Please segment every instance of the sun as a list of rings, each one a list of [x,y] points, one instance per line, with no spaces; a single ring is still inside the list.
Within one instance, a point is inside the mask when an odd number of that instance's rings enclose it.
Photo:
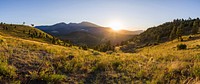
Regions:
[[[110,23],[109,26],[109,28],[110,26],[113,30],[118,31],[122,29],[122,23],[117,21],[114,21]]]

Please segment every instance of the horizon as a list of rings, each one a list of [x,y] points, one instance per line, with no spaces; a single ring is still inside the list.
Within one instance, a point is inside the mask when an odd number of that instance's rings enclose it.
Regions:
[[[155,0],[150,1],[146,0],[125,0],[127,1],[121,0],[83,0],[58,0],[60,1],[52,0],[41,0],[43,1],[37,0],[32,1],[20,0],[1,0],[0,3],[0,9],[4,12],[0,13],[0,21],[3,22],[8,23],[21,24],[26,21],[26,24],[34,24],[38,26],[41,25],[51,25],[62,22],[69,23],[78,23],[86,21],[89,22],[105,27],[108,27],[112,22],[116,22],[121,23],[120,27],[124,27],[122,29],[134,31],[135,30],[146,30],[147,28],[159,25],[163,23],[172,21],[174,19],[178,19],[176,18],[183,19],[188,19],[189,17],[194,18],[196,18],[200,16],[200,12],[196,10],[200,7],[199,3],[200,1],[196,0],[169,0],[165,1]]]

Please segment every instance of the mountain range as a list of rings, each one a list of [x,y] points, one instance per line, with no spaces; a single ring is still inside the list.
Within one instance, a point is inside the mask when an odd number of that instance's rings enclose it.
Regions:
[[[64,41],[69,41],[73,44],[78,45],[86,45],[90,47],[93,47],[98,45],[102,43],[104,43],[108,41],[112,41],[110,42],[115,45],[118,44],[122,43],[121,42],[129,39],[136,35],[141,34],[139,33],[144,32],[141,30],[135,31],[121,30],[117,32],[118,31],[113,31],[112,29],[108,27],[104,27],[97,25],[93,23],[87,22],[75,23],[71,23],[67,24],[63,22],[48,26],[36,26],[36,28],[37,28],[60,39]]]

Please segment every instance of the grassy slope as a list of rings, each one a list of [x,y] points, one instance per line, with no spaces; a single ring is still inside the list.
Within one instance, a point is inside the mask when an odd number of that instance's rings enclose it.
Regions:
[[[71,83],[133,83],[173,83],[171,84],[180,83],[193,83],[198,82],[200,75],[200,60],[199,47],[200,39],[182,42],[178,42],[175,40],[171,42],[164,43],[156,46],[148,47],[143,48],[138,50],[138,52],[134,54],[120,53],[107,54],[105,53],[100,53],[96,51],[90,50],[85,51],[77,48],[78,47],[66,47],[44,43],[39,42],[35,41],[22,39],[15,37],[9,36],[2,34],[0,37],[0,83],[10,82],[19,83],[19,82],[26,83],[47,83],[45,82],[58,83],[64,82]],[[188,48],[187,50],[177,50],[176,45],[181,43],[187,44]],[[195,35],[197,39],[200,35]],[[187,38],[187,36],[183,38]]]
[[[63,82],[74,83],[111,83],[115,82],[116,83],[120,82],[123,83],[164,83],[197,82],[200,75],[200,55],[198,54],[199,48],[196,48],[196,45],[200,43],[200,40],[195,40],[183,42],[189,46],[189,49],[185,50],[176,50],[176,45],[180,43],[175,41],[166,43],[152,47],[148,47],[141,49],[138,53],[134,54],[117,53],[109,54],[101,53],[91,50],[85,51],[79,49],[75,47],[65,47],[43,43],[11,37],[0,36],[1,44],[0,50],[1,60],[5,60],[0,65],[10,66],[10,68],[0,67],[1,79],[6,81],[11,80],[16,82],[18,80],[25,83],[46,82],[50,82],[59,83]],[[70,56],[74,56],[74,58],[70,60]],[[10,70],[6,74],[4,72]]]
[[[8,60],[4,62],[6,62],[10,65],[11,65],[17,68],[16,69],[15,74],[19,75],[13,78],[16,79],[25,80],[29,80],[31,79],[27,79],[30,77],[31,73],[37,72],[38,74],[36,74],[36,78],[38,77],[39,79],[40,75],[39,75],[40,73],[51,74],[56,74],[56,70],[55,72],[50,69],[53,68],[53,64],[56,63],[56,58],[57,60],[57,61],[62,60],[63,62],[66,58],[66,61],[68,60],[67,57],[70,55],[72,55],[76,57],[78,56],[82,56],[82,55],[87,57],[90,53],[86,52],[87,51],[80,50],[74,47],[75,48],[68,48],[60,46],[43,43],[38,42],[34,41],[26,40],[12,37],[8,37],[0,36],[1,44],[0,50],[1,60]],[[2,74],[3,78],[2,80],[8,76]],[[60,64],[60,66],[61,68],[62,64]],[[0,72],[1,74],[5,72]],[[55,67],[60,67],[58,66],[57,66]],[[15,75],[13,74],[12,74],[10,75]],[[26,75],[27,77],[27,78],[25,77]],[[8,80],[10,78],[9,76]],[[63,58],[60,58],[61,57]],[[31,77],[32,79],[32,76]]]
[[[146,78],[150,78],[152,75],[153,80],[150,82],[159,83],[157,82],[163,83],[161,82],[168,83],[173,83],[171,84],[178,83],[193,83],[198,82],[200,75],[200,46],[199,48],[200,42],[199,35],[195,35],[193,40],[187,40],[189,37],[190,36],[186,36],[182,37],[186,40],[184,42],[179,42],[176,40],[158,45],[149,47],[141,48],[143,49],[138,49],[138,53],[135,53],[139,56],[141,56],[147,58],[147,62],[142,65],[143,67],[142,71],[144,71],[144,73],[151,74]],[[187,45],[187,49],[185,50],[177,50],[176,46],[179,44],[185,44]]]
[[[46,33],[38,29],[28,26],[21,25],[17,25],[11,24],[13,25],[9,24],[0,24],[0,35],[6,36],[10,36],[15,37],[26,39],[33,40],[37,41],[42,42],[50,43],[52,41],[49,39],[54,38],[50,35],[49,35]],[[44,37],[37,37],[31,38],[29,34],[29,31],[31,31],[31,33],[37,32],[39,35],[39,33],[43,34]],[[6,28],[8,29],[5,29]]]
[[[147,47],[139,49],[138,48],[139,53],[136,54],[147,54],[151,56],[156,55],[156,56],[159,55],[163,56],[172,55],[182,57],[191,56],[195,55],[200,54],[199,49],[200,41],[199,36],[200,38],[200,35],[195,35],[193,40],[188,40],[189,37],[187,36],[182,37],[185,39],[183,42],[178,42],[180,41],[175,40],[168,42],[160,44],[161,45]],[[177,50],[177,47],[175,47],[179,44],[185,44],[187,45],[187,49],[185,50]]]

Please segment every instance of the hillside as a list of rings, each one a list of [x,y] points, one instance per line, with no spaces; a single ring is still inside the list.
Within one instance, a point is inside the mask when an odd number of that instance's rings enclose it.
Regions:
[[[35,29],[34,28],[20,25],[14,25],[1,24],[0,45],[0,84],[11,83],[36,84],[41,83],[45,84],[50,83],[58,84],[67,83],[84,83],[88,84],[109,83],[140,83],[149,84],[167,83],[176,84],[185,83],[183,84],[199,83],[200,79],[200,52],[199,54],[200,46],[200,34],[186,34],[182,34],[181,38],[176,38],[169,40],[166,42],[159,43],[159,45],[150,45],[139,48],[135,48],[135,53],[123,53],[117,46],[115,52],[110,52],[102,53],[91,49],[85,50],[78,47],[72,46],[68,47],[57,45],[50,43],[44,38],[35,37],[37,34],[27,33],[23,33],[23,30]],[[176,46],[180,44],[186,44],[186,49],[178,50]],[[43,33],[41,31],[36,29],[35,31]]]
[[[65,43],[54,37],[36,28],[24,25],[9,24],[1,23],[0,26],[0,35],[7,36],[9,36],[19,38],[30,40],[32,40],[42,42],[54,44],[63,45],[70,45],[67,43]]]
[[[175,40],[165,43],[159,45],[146,47],[139,49],[137,49],[137,53],[132,54],[124,53],[116,52],[118,53],[102,53],[92,50],[82,50],[76,47],[66,47],[44,43],[28,40],[26,40],[14,37],[0,36],[0,56],[1,54],[0,63],[0,83],[27,83],[31,84],[40,83],[58,83],[56,84],[65,83],[90,83],[94,84],[99,83],[149,83],[187,83],[195,83],[199,81],[200,74],[199,73],[200,68],[199,65],[200,59],[199,55],[199,51],[200,35],[194,35],[196,39],[188,40],[189,36],[183,36],[184,42],[182,42]],[[176,46],[179,44],[187,44],[187,50],[177,50]]]
[[[0,24],[0,34],[6,36],[19,37],[17,38],[31,39],[43,42],[49,42],[47,43],[52,42],[49,40],[53,38],[53,37],[49,35],[42,31],[32,27],[22,25],[6,24]]]
[[[72,44],[81,45],[85,45],[96,46],[98,44],[100,44],[98,43],[102,40],[99,38],[97,38],[102,36],[97,36],[94,34],[89,33],[85,32],[77,31],[75,32],[73,32],[66,35],[62,37],[63,39],[61,40],[68,40],[72,42],[74,43]]]
[[[135,35],[136,35],[142,32],[143,31],[132,31],[122,30],[118,32],[113,31],[111,28],[103,27],[97,25],[89,22],[83,22],[79,23],[70,23],[68,24],[64,23],[60,23],[50,26],[36,26],[36,28],[40,29],[45,32],[50,34],[64,41],[71,41],[73,44],[81,46],[83,45],[87,45],[88,47],[93,48],[96,46],[106,42],[110,40],[113,45],[119,44],[121,42],[129,39]],[[117,39],[112,39],[115,38]]]
[[[125,45],[122,48],[123,51],[128,52],[134,52],[134,49],[146,46],[157,45],[157,44],[173,40],[177,38],[181,41],[182,39],[181,37],[184,35],[190,35],[199,33],[200,27],[200,22],[199,18],[195,19],[192,19],[190,18],[186,20],[182,19],[176,19],[171,22],[167,22],[158,26],[149,28],[147,30],[140,34],[136,36],[125,42],[121,45]]]
[[[200,0],[0,0],[0,80],[0,84],[200,84],[200,10]]]
[[[200,42],[200,36],[199,34],[197,35],[190,35],[194,38],[190,40],[190,36],[184,36],[182,37],[184,41],[182,42],[178,41],[178,39],[173,40],[168,42],[159,44],[160,45],[146,47],[135,50],[137,51],[136,55],[138,55],[147,59],[146,62],[147,63],[142,63],[141,66],[144,67],[140,70],[145,70],[141,72],[146,74],[147,79],[149,77],[155,78],[156,79],[150,82],[151,83],[161,83],[180,84],[180,83],[187,84],[198,84],[199,82],[199,75],[200,77],[199,71],[200,69],[199,64],[200,60],[199,59],[200,55],[199,51],[200,47],[199,48]],[[177,50],[177,45],[179,45],[180,44],[185,44],[187,45],[187,49],[181,50]],[[152,72],[155,74],[148,74]]]
[[[60,72],[55,70],[59,70],[59,66],[60,68],[64,65],[68,68],[70,69],[67,64],[62,64],[60,60],[67,63],[67,59],[69,62],[70,56],[77,56],[81,54],[84,56],[91,54],[87,52],[79,49],[75,47],[65,48],[67,47],[60,46],[44,43],[37,42],[35,41],[20,39],[21,38],[10,37],[0,36],[0,53],[1,57],[0,68],[0,72],[1,76],[0,83],[4,83],[8,82],[12,83],[12,82],[16,83],[21,81],[21,83],[43,83],[48,80],[50,82],[58,81],[59,80],[64,80],[62,79],[67,77],[66,76],[60,73],[62,75],[56,74]],[[64,70],[68,72],[68,69]],[[9,80],[14,80],[12,81],[7,81]],[[57,62],[59,62],[58,64],[57,66]]]

